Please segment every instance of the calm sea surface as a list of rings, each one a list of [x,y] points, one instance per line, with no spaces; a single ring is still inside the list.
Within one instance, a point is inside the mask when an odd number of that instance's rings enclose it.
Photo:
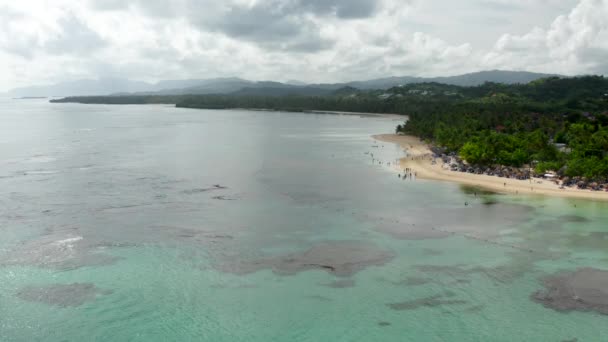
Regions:
[[[401,180],[387,164],[402,154],[398,147],[374,142],[370,134],[390,133],[399,122],[389,118],[263,112],[190,110],[161,106],[121,106],[50,104],[43,100],[1,100],[0,104],[0,341],[481,341],[602,341],[608,337],[608,316],[593,312],[557,312],[534,301],[532,295],[543,288],[542,278],[553,273],[587,267],[608,269],[608,209],[607,203],[567,199],[504,196],[474,193],[455,184],[417,180]],[[372,163],[371,153],[384,164]]]

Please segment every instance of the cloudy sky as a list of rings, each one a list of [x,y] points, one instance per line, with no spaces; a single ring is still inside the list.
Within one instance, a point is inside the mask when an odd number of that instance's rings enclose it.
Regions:
[[[356,80],[396,75],[429,76],[450,75],[488,69],[524,70],[568,74],[594,73],[608,74],[608,0],[224,0],[17,0],[0,0],[0,91],[15,87],[85,78],[118,77],[149,81],[168,79],[236,76],[257,80],[298,80],[317,82]]]

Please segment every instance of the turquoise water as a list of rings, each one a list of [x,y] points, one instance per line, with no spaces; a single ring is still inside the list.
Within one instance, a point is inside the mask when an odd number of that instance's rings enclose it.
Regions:
[[[608,269],[608,203],[554,198],[475,195],[455,184],[417,180],[401,180],[389,166],[373,164],[369,153],[388,163],[401,155],[398,147],[374,142],[370,134],[390,133],[399,121],[388,118],[237,111],[186,110],[163,106],[103,106],[47,103],[36,100],[2,102],[0,134],[0,315],[0,341],[564,341],[601,341],[608,325],[608,316],[592,312],[557,312],[531,300],[531,294],[543,288],[540,279],[552,273],[584,267]]]

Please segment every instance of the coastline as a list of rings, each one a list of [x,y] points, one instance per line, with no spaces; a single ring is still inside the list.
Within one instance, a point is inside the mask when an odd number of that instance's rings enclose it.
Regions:
[[[608,201],[608,192],[595,191],[570,188],[560,189],[558,185],[549,180],[537,178],[530,180],[521,180],[458,172],[443,168],[440,162],[432,165],[432,153],[428,145],[415,136],[391,134],[379,134],[371,137],[379,141],[397,144],[404,150],[406,156],[400,159],[399,167],[395,167],[397,171],[401,171],[408,167],[417,173],[417,178],[453,182],[473,186],[499,193],[514,195],[528,195],[551,196]]]
[[[406,121],[410,118],[406,115],[390,113],[382,113],[360,112],[337,111],[315,110],[292,110],[282,109],[260,108],[256,108],[239,107],[235,108],[224,108],[219,110],[234,110],[272,112],[302,113],[322,115],[338,115],[365,117],[376,117],[396,119]],[[199,109],[203,109],[205,108],[182,107],[180,108]]]
[[[406,115],[390,113],[382,113],[360,112],[336,111],[312,110],[304,110],[305,113],[316,114],[340,115],[353,115],[361,117],[374,117],[393,118],[405,121],[407,121],[409,117]]]

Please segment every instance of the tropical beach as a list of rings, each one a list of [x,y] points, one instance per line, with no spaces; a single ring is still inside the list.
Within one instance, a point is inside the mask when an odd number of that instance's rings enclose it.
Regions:
[[[348,342],[479,342],[607,342],[608,310],[608,138],[608,0],[514,1],[285,0],[63,1],[4,1],[0,8],[0,189],[0,342],[66,342],[79,341]]]
[[[561,187],[551,179],[535,178],[528,180],[523,180],[453,171],[443,166],[440,158],[434,158],[429,145],[416,136],[396,134],[381,134],[372,136],[377,140],[396,144],[404,150],[405,157],[401,158],[398,165],[393,164],[396,171],[401,172],[406,169],[412,169],[418,178],[452,182],[478,187],[500,193],[515,195],[527,195],[554,196],[608,201],[608,192],[586,190],[573,187]]]

